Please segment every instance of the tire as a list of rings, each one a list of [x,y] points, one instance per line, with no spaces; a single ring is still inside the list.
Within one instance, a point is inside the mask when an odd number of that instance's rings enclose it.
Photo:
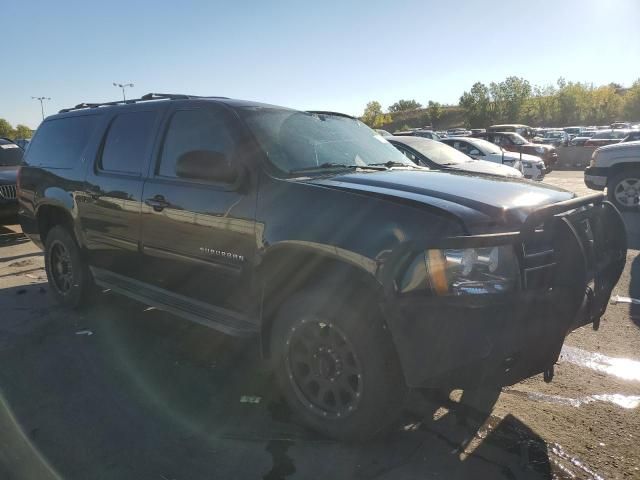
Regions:
[[[296,294],[284,303],[279,310],[272,329],[271,344],[276,377],[285,398],[302,423],[331,438],[347,441],[363,441],[384,435],[395,425],[400,414],[407,390],[401,368],[390,335],[377,311],[364,301],[339,300],[335,290],[320,288]],[[351,299],[363,297],[354,295]]]
[[[58,303],[64,306],[76,309],[82,306],[89,296],[92,285],[91,277],[86,263],[83,259],[79,248],[75,240],[69,231],[61,226],[55,226],[47,233],[45,244],[45,267],[50,291]]]
[[[628,170],[620,173],[614,176],[608,181],[607,190],[608,199],[620,210],[636,210],[640,209],[640,170]]]

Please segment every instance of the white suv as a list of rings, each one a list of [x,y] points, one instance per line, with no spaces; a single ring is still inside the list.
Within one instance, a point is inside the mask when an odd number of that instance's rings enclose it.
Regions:
[[[601,147],[594,151],[590,164],[586,169],[584,175],[585,184],[591,189],[602,190],[607,187],[608,198],[619,210],[640,210],[640,141],[614,144]]]

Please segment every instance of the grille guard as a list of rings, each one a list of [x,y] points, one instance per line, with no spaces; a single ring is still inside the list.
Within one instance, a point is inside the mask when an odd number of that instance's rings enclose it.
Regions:
[[[624,222],[618,211],[601,192],[540,207],[528,215],[519,231],[494,234],[450,237],[443,241],[442,248],[474,248],[510,244],[515,245],[519,257],[522,289],[543,288],[547,290],[559,288],[568,298],[559,298],[566,304],[567,314],[577,315],[570,328],[593,322],[595,328],[606,309],[611,292],[620,277],[626,261],[627,243]],[[535,242],[543,236],[551,247],[527,254],[527,245]]]

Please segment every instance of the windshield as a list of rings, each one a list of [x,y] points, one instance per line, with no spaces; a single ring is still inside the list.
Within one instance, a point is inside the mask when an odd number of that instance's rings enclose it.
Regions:
[[[546,138],[563,138],[563,132],[559,132],[557,131],[555,132],[548,132],[545,137]]]
[[[18,145],[11,143],[0,143],[0,167],[13,166],[17,166],[21,163],[23,155],[23,151]]]
[[[452,147],[443,143],[436,141],[426,141],[422,142],[417,142],[410,145],[412,148],[432,161],[442,166],[466,163],[473,161],[471,158]]]
[[[499,146],[488,141],[480,139],[474,139],[469,141],[470,145],[480,150],[486,154],[501,154],[503,150]]]
[[[509,136],[513,143],[517,145],[523,145],[527,143],[528,143],[522,136],[516,133],[510,133]]]
[[[301,170],[319,168],[325,166],[365,167],[369,165],[382,165],[390,162],[410,166],[416,166],[385,139],[358,120],[337,115],[317,114],[276,108],[260,107],[249,107],[240,110],[242,116],[269,158],[270,162],[281,171],[289,173]]]

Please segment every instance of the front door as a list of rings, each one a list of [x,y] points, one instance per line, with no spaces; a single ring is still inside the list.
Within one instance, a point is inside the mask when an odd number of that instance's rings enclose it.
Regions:
[[[142,225],[141,237],[144,267],[142,280],[162,289],[240,313],[249,313],[253,304],[250,300],[251,265],[256,245],[255,230],[256,190],[248,170],[242,167],[244,160],[240,137],[241,130],[234,115],[222,106],[209,103],[198,107],[185,108],[175,107],[168,117],[156,157],[143,188]],[[240,184],[232,179],[227,181],[198,176],[197,170],[206,173],[206,155],[202,157],[203,152],[225,159],[232,168],[245,173],[245,181]],[[176,167],[187,157],[195,154],[205,160],[185,175],[185,169]]]

